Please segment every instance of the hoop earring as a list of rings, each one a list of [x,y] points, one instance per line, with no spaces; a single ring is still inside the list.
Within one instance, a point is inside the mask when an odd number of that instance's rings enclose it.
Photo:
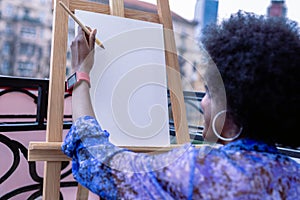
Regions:
[[[234,137],[230,138],[226,138],[222,136],[220,136],[222,135],[218,133],[215,127],[215,123],[217,118],[222,114],[228,111],[224,110],[223,110],[219,112],[214,116],[212,124],[212,128],[215,135],[220,139],[224,141],[232,141],[239,137],[243,129],[243,126],[242,128],[241,126],[239,131]]]

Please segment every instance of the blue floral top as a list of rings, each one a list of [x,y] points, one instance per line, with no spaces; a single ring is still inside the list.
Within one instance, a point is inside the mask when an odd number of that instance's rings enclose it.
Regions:
[[[164,154],[148,154],[136,153],[115,146],[108,141],[109,133],[102,129],[95,118],[86,116],[80,118],[73,124],[64,141],[62,147],[63,152],[72,159],[73,176],[78,182],[100,196],[104,199],[176,199],[217,199],[233,199],[248,200],[252,199],[275,200],[279,199],[292,200],[300,199],[300,165],[292,159],[278,153],[275,147],[247,139],[239,140],[217,148],[206,146],[199,148],[195,148],[190,143]]]

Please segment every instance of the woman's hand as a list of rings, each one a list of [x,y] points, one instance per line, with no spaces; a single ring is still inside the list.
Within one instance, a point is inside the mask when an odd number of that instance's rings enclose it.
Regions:
[[[71,64],[74,72],[75,71],[82,71],[88,74],[89,74],[93,66],[94,62],[94,53],[95,41],[95,37],[97,30],[95,29],[93,30],[92,31],[90,27],[87,27],[91,32],[90,36],[86,34],[81,27],[78,26],[78,33],[74,40],[72,42],[70,48],[71,46],[71,56],[72,54]]]
[[[91,32],[90,36],[86,34],[81,27],[79,27],[77,36],[75,38],[72,42],[71,47],[71,56],[72,54],[71,64],[74,71],[81,71],[89,74],[93,66],[94,62],[94,51],[95,41],[96,29],[92,31],[89,27],[87,27]],[[88,82],[82,81],[74,87],[72,95],[72,113],[73,121],[82,116],[95,116],[91,102]]]

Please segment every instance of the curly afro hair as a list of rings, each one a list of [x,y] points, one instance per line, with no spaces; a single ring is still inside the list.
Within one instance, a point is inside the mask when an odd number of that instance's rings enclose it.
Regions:
[[[299,71],[300,65],[300,41],[298,24],[294,21],[280,17],[271,17],[261,16],[250,13],[239,11],[228,19],[219,24],[207,26],[203,31],[203,35],[201,39],[202,44],[209,54],[217,67],[222,77],[226,92],[227,106],[234,115],[236,120],[242,124],[244,136],[280,145],[295,147],[300,147],[300,140],[296,139],[299,132],[298,127],[300,112],[299,108],[300,104],[300,86],[299,79],[300,75]]]

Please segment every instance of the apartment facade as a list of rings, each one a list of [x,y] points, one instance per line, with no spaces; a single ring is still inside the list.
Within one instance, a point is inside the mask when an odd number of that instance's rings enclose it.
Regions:
[[[49,75],[50,55],[51,47],[52,23],[52,19],[51,0],[4,0],[0,0],[0,50],[1,48],[0,57],[0,75],[30,77],[47,78]]]

